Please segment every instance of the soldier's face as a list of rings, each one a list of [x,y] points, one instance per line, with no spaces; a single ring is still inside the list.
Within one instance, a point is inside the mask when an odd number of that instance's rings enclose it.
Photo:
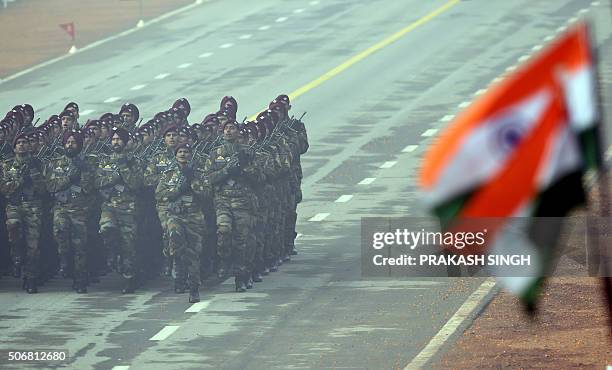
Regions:
[[[62,128],[65,130],[70,128],[72,127],[73,119],[67,116],[63,116],[62,119]]]
[[[107,138],[109,133],[109,130],[107,126],[102,126],[100,130],[101,136],[103,138]]]
[[[189,136],[183,133],[182,132],[179,136],[179,142],[180,144],[189,143]]]
[[[130,112],[125,112],[121,114],[122,119],[124,123],[129,124],[133,123],[133,117]]]
[[[145,144],[146,145],[151,143],[153,139],[153,136],[145,132],[144,131],[142,135],[143,139],[143,144]]]
[[[24,154],[28,153],[29,149],[29,142],[26,138],[21,138],[16,141],[15,149],[14,150],[16,154]]]
[[[77,140],[72,136],[68,138],[64,146],[65,151],[69,156],[77,152],[78,146]]]
[[[33,152],[38,150],[38,138],[37,138],[34,137],[29,139],[29,143],[30,151]]]
[[[178,163],[183,165],[188,163],[191,158],[191,151],[186,148],[182,148],[177,151],[176,155],[176,159]]]
[[[92,127],[91,131],[94,137],[96,138],[100,137],[101,133],[101,131],[99,127],[97,126],[92,126]]]
[[[72,111],[74,114],[75,119],[78,119],[79,117],[79,113],[77,109],[70,107],[72,108],[68,108],[68,110]]]
[[[61,128],[60,126],[55,124],[54,126],[53,124],[53,135],[57,135],[61,132]]]
[[[125,145],[122,140],[118,134],[114,134],[112,138],[111,139],[111,144],[115,152],[121,152],[123,149]]]
[[[178,136],[176,132],[172,131],[169,132],[164,135],[164,139],[166,146],[171,147],[173,147],[177,145]]]
[[[232,124],[229,124],[225,126],[223,130],[224,138],[229,141],[236,141],[239,135],[239,132],[236,126]]]

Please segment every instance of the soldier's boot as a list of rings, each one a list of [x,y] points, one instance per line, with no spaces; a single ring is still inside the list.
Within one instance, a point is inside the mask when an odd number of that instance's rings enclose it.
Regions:
[[[21,278],[22,268],[21,258],[18,257],[14,259],[13,268],[12,274],[14,278]]]
[[[58,272],[62,278],[68,278],[69,276],[68,257],[65,255],[60,255],[60,264]]]
[[[190,303],[195,303],[200,302],[199,286],[195,284],[190,287],[189,300]]]
[[[252,277],[250,273],[247,273],[246,286],[247,289],[252,289],[253,287],[253,281]]]
[[[124,277],[124,287],[122,290],[122,294],[130,294],[135,292],[136,279],[132,276],[133,277]]]
[[[217,269],[217,278],[222,279],[228,276],[229,272],[229,268],[230,262],[226,259],[220,259],[219,261],[219,265]]]
[[[238,292],[246,292],[247,288],[246,282],[247,280],[244,273],[236,273],[235,278],[235,291]]]
[[[268,265],[269,272],[277,272],[278,270],[278,264],[277,259],[274,258],[269,260]]]
[[[291,255],[297,255],[298,253],[298,252],[295,246],[294,246],[291,251],[290,254]]]
[[[87,284],[85,280],[83,279],[78,279],[80,280],[75,281],[75,290],[77,294],[82,294],[87,293]]]
[[[107,258],[106,265],[106,269],[107,273],[110,272],[115,271],[117,266],[116,255],[113,253],[111,253]]]
[[[288,255],[284,255],[282,259],[283,262],[289,262],[291,260],[290,255],[291,254],[286,254]]]
[[[171,277],[172,276],[172,272],[173,260],[172,256],[165,256],[163,257],[162,268],[162,272],[163,276],[167,277]]]
[[[262,282],[263,280],[262,273],[261,273],[257,270],[253,272],[252,277],[252,281],[255,282]]]
[[[36,279],[34,278],[26,278],[25,280],[25,284],[26,290],[28,294],[33,294],[38,293],[36,282]]]
[[[184,293],[187,289],[186,282],[187,278],[184,264],[181,258],[178,258],[178,256],[175,256],[174,261],[174,289],[175,293],[180,294]]]

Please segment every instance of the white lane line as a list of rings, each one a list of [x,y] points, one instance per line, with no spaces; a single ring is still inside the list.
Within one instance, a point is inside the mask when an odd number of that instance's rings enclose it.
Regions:
[[[179,327],[180,326],[165,326],[165,327],[161,329],[158,333],[149,339],[151,341],[161,341],[167,338],[176,331]]]
[[[16,73],[3,79],[0,79],[0,84],[9,81],[47,66],[56,63],[74,55],[96,47],[124,36],[129,35],[144,28],[157,23],[198,6],[198,1],[178,9],[171,11],[160,16],[147,21],[143,27],[135,27],[90,44],[80,48],[74,53],[66,54],[56,58],[52,59]]]
[[[144,84],[138,84],[140,85],[136,85],[130,88],[130,90],[135,91],[141,90],[142,89],[148,85]]]
[[[203,301],[195,303],[193,305],[186,310],[185,309],[185,313],[197,313],[204,309],[205,309],[209,306],[211,302],[209,301]]]
[[[359,182],[358,185],[368,185],[372,183],[377,179],[375,178],[365,178]]]
[[[314,6],[314,5],[318,5],[319,3],[319,1],[318,0],[314,0],[310,2],[309,5]]]
[[[83,110],[79,112],[80,117],[81,116],[84,116],[89,115],[95,112],[95,111],[91,109],[86,109],[88,110]]]
[[[294,14],[298,14],[302,13],[305,9],[301,8],[297,9],[296,8],[293,12]]]
[[[269,25],[265,25],[260,27],[259,26],[258,30],[263,31],[270,29],[270,26]]]
[[[458,107],[460,108],[464,108],[468,107],[471,103],[472,102],[467,101],[466,102],[462,102]]]
[[[169,73],[161,73],[154,77],[154,79],[159,80],[164,79],[170,75]]]
[[[553,35],[549,35],[547,36],[543,39],[545,43],[546,42],[551,41],[554,37]]]
[[[461,324],[471,316],[474,311],[488,295],[495,286],[495,279],[489,278],[482,283],[468,298],[457,311],[424,348],[403,370],[419,369],[424,368],[427,362],[437,353],[440,348],[446,341],[458,328]]]
[[[280,17],[275,20],[276,23],[280,23],[284,22],[289,18],[287,17]]]
[[[130,366],[126,366],[122,365],[123,366],[115,366],[110,370],[128,370]]]
[[[309,219],[308,221],[315,222],[319,222],[323,220],[329,216],[331,214],[329,213],[319,213]]]
[[[589,10],[586,8],[582,8],[584,9],[579,10],[578,14],[584,14],[588,12]]]
[[[538,51],[542,49],[544,47],[541,45],[535,45],[532,49],[532,51]]]
[[[500,76],[497,77],[492,80],[492,83],[496,83],[501,81],[503,78]]]
[[[219,48],[224,49],[230,48],[231,47],[235,45],[232,43],[226,43],[221,45],[220,44]]]
[[[297,233],[296,237],[294,238],[297,239],[298,239],[302,237],[304,235],[301,233]]]
[[[476,91],[474,95],[477,96],[479,96],[483,94],[488,90],[485,89],[481,89],[477,91]]]
[[[342,195],[334,201],[336,202],[334,203],[345,203],[349,201],[353,198],[353,195]]]
[[[435,129],[428,129],[420,136],[425,137],[429,137],[434,136],[437,132],[439,130]]]
[[[449,122],[454,119],[455,115],[446,115],[440,119],[440,122]]]
[[[197,57],[200,58],[207,58],[213,55],[215,53],[210,52],[206,52],[201,54]]]
[[[568,26],[563,25],[565,26],[559,26],[561,27],[557,28],[556,32],[559,33],[563,32],[567,27]]]
[[[513,65],[508,67],[507,67],[505,71],[507,72],[511,72],[517,69],[517,66]]]
[[[600,2],[598,1],[594,1],[590,4],[593,6],[597,6],[600,5]]]
[[[531,57],[528,55],[524,55],[518,58],[518,60],[519,62],[523,62],[529,59]]]
[[[403,154],[404,153],[409,153],[415,151],[418,147],[418,145],[409,145],[402,149]]]
[[[573,17],[569,19],[568,19],[567,23],[575,23],[578,19],[577,17]]]
[[[245,35],[241,35],[239,38],[239,39],[244,40],[250,39],[252,36],[252,34],[243,34]]]
[[[112,103],[117,101],[121,99],[121,97],[111,97],[107,99],[103,102],[106,103]]]
[[[378,168],[385,169],[392,168],[396,163],[397,165],[397,161],[388,161],[384,163]]]
[[[177,68],[181,69],[185,69],[191,66],[193,64],[191,63],[185,63],[178,65]]]

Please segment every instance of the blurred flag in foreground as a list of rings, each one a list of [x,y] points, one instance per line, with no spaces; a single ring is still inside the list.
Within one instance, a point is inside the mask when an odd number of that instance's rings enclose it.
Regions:
[[[521,68],[501,82],[493,86],[456,119],[434,144],[425,157],[420,176],[420,184],[426,202],[445,229],[456,229],[463,220],[479,217],[496,217],[500,222],[489,230],[489,237],[493,237],[493,243],[487,247],[496,252],[524,250],[539,257],[530,276],[498,278],[505,287],[520,296],[528,308],[532,309],[551,254],[551,247],[557,242],[558,232],[536,238],[517,239],[509,234],[512,217],[530,217],[531,223],[537,222],[537,217],[562,217],[572,208],[586,201],[581,178],[587,169],[601,167],[602,159],[599,141],[599,113],[596,75],[587,24],[577,24]]]

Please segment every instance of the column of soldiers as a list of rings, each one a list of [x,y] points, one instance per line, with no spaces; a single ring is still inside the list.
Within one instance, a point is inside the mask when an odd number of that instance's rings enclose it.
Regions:
[[[302,200],[300,158],[309,148],[304,122],[289,115],[291,107],[288,95],[280,95],[252,121],[236,122],[238,103],[233,97],[224,97],[217,112],[207,115],[201,123],[189,124],[190,105],[186,98],[178,99],[169,110],[160,112],[143,124],[137,106],[128,103],[122,106],[118,114],[107,113],[81,127],[79,123],[79,106],[73,102],[38,126],[34,122],[34,109],[28,104],[15,106],[0,123],[0,246],[0,270],[23,280],[23,289],[31,294],[56,274],[72,279],[72,288],[78,293],[87,293],[87,287],[111,271],[119,272],[124,280],[122,293],[132,293],[146,280],[162,274],[173,278],[175,293],[189,292],[189,302],[199,302],[199,285],[211,275],[223,279],[234,275],[236,292],[244,292],[295,254],[297,206]]]

